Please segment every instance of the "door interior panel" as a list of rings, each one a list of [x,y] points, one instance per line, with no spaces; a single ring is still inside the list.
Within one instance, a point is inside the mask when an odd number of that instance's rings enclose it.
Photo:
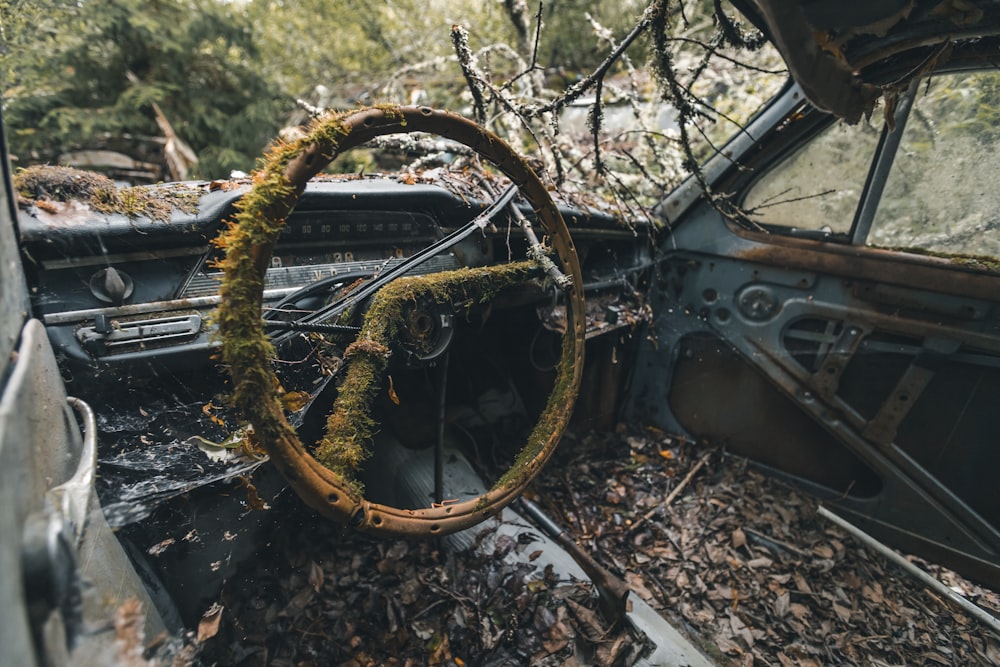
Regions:
[[[678,361],[667,401],[684,429],[700,438],[724,445],[727,451],[785,471],[841,494],[859,497],[873,497],[881,490],[881,482],[875,473],[818,423],[798,409],[797,405],[721,338],[707,334],[692,334],[680,340]]]
[[[686,239],[683,228],[675,236],[677,249],[664,254],[653,296],[655,344],[642,350],[629,412],[665,428],[722,446],[808,488],[879,536],[901,547],[928,552],[992,585],[1000,584],[1000,499],[991,491],[991,477],[998,468],[1000,427],[990,404],[1000,388],[1000,303],[983,295],[1000,295],[1000,278],[909,256],[896,261],[877,249],[829,250],[830,244],[797,244],[793,262],[782,261],[789,253],[770,252],[763,246],[773,240],[732,232],[720,218],[704,215]],[[876,261],[884,270],[859,272],[857,266]]]

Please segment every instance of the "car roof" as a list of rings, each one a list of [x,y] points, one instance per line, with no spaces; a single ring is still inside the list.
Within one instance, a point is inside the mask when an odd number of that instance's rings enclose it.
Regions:
[[[823,0],[733,0],[733,4],[773,42],[785,60],[792,75],[815,106],[853,123],[871,111],[879,96],[903,91],[912,79],[947,63],[952,54],[969,46],[996,51],[1000,33],[1000,0],[850,0],[834,3]],[[901,75],[886,82],[883,74],[889,68]]]

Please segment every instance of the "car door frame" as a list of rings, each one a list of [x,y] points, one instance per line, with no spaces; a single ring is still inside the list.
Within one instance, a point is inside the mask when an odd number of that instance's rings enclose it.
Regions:
[[[753,391],[775,390],[879,478],[881,489],[861,498],[849,489],[815,483],[801,474],[823,451],[805,455],[790,446],[779,452],[757,451],[760,466],[807,489],[866,530],[893,545],[941,562],[994,586],[1000,585],[1000,533],[994,516],[989,521],[893,442],[894,430],[907,413],[897,405],[918,395],[927,378],[918,368],[899,380],[889,396],[895,402],[874,419],[862,419],[836,396],[837,383],[849,361],[869,335],[884,328],[914,327],[916,320],[901,321],[886,311],[890,303],[917,299],[931,314],[920,321],[919,337],[932,347],[919,353],[944,358],[955,349],[932,349],[938,339],[987,348],[993,356],[1000,353],[992,319],[999,310],[1000,276],[953,263],[941,258],[863,246],[918,84],[914,83],[895,108],[895,123],[886,123],[861,196],[850,239],[824,238],[822,234],[780,235],[757,227],[737,213],[719,211],[737,201],[715,195],[715,206],[691,178],[662,202],[660,209],[667,231],[658,248],[657,278],[650,295],[655,318],[649,336],[655,343],[641,347],[625,413],[628,420],[640,420],[696,440],[709,432],[717,443],[732,445],[740,436],[717,425],[730,419],[732,428],[770,428],[766,419],[750,416],[730,418],[740,403],[751,403],[746,395],[720,396],[720,409],[714,411],[707,395],[685,403],[677,382],[698,383],[699,374],[677,372],[695,364],[682,358],[705,350],[685,344],[693,336],[715,336],[764,381],[741,379]],[[791,83],[703,168],[704,179],[715,192],[737,192],[753,179],[753,170],[763,171],[832,120],[807,106],[801,88]],[[787,326],[797,318],[823,317],[843,324],[828,344],[821,374],[809,374],[780,358]],[[982,325],[942,326],[932,320],[953,318],[955,309],[970,309]],[[784,471],[786,460],[798,457],[799,473]],[[799,431],[813,433],[806,422]]]

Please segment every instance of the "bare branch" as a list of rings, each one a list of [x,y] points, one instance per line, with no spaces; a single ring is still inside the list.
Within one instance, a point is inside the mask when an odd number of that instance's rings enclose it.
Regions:
[[[468,44],[468,32],[461,25],[453,25],[451,31],[452,40],[458,60],[469,89],[473,97],[475,119],[481,124],[485,123],[486,116],[485,105],[480,84],[485,78],[479,71],[475,63],[475,57]]]
[[[592,73],[576,84],[570,87],[564,94],[552,101],[540,107],[525,110],[523,114],[529,118],[543,113],[556,112],[576,100],[602,80],[613,65],[619,60],[621,56],[636,39],[652,25],[654,18],[666,10],[667,0],[654,0],[644,12],[639,21],[622,41]]]

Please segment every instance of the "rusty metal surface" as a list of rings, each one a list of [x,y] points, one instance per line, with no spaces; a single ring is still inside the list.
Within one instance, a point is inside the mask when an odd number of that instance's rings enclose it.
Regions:
[[[642,349],[628,411],[631,419],[648,419],[666,429],[723,442],[835,501],[842,510],[863,517],[887,539],[930,553],[984,581],[1000,581],[1000,570],[994,565],[1000,553],[1000,516],[990,492],[989,470],[995,469],[995,430],[987,413],[978,408],[991,394],[1000,360],[1000,276],[938,258],[736,231],[714,213],[687,222],[673,238],[680,249],[666,254],[651,301],[657,317],[652,328],[655,345]],[[850,483],[852,458],[862,462],[882,484]],[[712,335],[720,352],[699,355],[694,336]]]
[[[772,267],[825,273],[854,281],[869,281],[956,296],[978,299],[991,299],[1000,293],[1000,275],[977,270],[963,266],[950,259],[874,248],[849,246],[769,235],[743,234],[751,242],[741,246],[733,256]]]
[[[782,394],[736,352],[719,338],[693,335],[682,340],[668,400],[682,426],[697,437],[725,445],[728,451],[786,471],[842,494],[863,498],[876,496],[882,489],[882,483],[872,470],[819,424],[803,413],[792,399]]]

